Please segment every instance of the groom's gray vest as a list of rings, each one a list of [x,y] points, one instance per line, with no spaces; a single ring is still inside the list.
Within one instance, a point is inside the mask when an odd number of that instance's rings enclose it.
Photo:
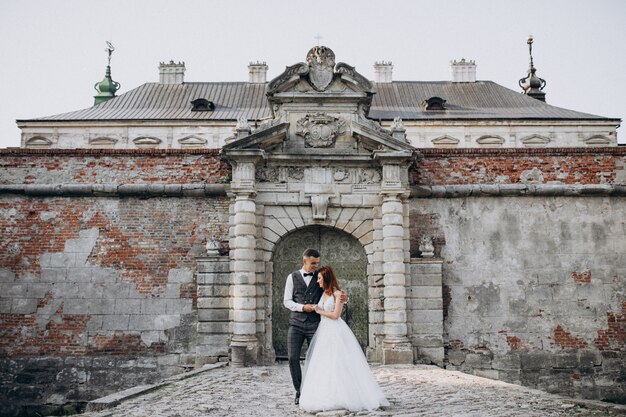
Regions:
[[[307,286],[299,270],[295,272],[292,273],[293,291],[293,301],[300,304],[317,304],[323,294],[323,290],[319,286],[315,279],[312,278],[308,286]],[[291,311],[289,319],[289,325],[301,325],[305,323],[318,323],[320,320],[320,315],[314,312],[310,313],[303,312]]]

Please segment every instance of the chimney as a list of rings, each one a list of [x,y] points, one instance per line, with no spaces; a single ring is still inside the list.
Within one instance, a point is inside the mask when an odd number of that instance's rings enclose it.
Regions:
[[[248,67],[249,73],[249,83],[262,84],[266,83],[267,79],[267,75],[268,67],[266,62],[261,62],[257,61],[256,63],[250,62]]]
[[[451,70],[452,82],[476,82],[476,66],[475,61],[467,61],[463,58],[459,61],[450,61]]]
[[[183,84],[184,80],[184,73],[186,69],[184,62],[175,63],[172,59],[169,63],[165,63],[161,62],[159,66],[159,82],[162,84]]]
[[[374,66],[375,78],[375,82],[380,83],[392,83],[392,76],[393,66],[391,61],[388,62],[382,61],[380,62],[375,62]]]

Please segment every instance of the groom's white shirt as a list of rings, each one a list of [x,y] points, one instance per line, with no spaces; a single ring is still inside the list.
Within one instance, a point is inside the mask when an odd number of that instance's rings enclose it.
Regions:
[[[292,274],[289,274],[286,280],[284,295],[284,306],[290,310],[298,312],[302,312],[304,304],[300,304],[293,301],[293,283]],[[313,277],[311,276],[304,276],[305,271],[302,269],[298,272],[303,276],[306,286],[308,286]]]

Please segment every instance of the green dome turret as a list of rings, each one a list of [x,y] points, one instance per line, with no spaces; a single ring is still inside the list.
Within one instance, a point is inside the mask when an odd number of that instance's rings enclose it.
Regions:
[[[108,64],[106,68],[105,75],[104,79],[100,82],[95,84],[94,87],[98,94],[94,96],[95,100],[94,105],[96,105],[115,97],[115,93],[119,90],[120,84],[112,79],[111,76],[110,62],[112,53],[114,49],[113,45],[109,42],[107,42],[107,49],[104,51],[108,52]]]

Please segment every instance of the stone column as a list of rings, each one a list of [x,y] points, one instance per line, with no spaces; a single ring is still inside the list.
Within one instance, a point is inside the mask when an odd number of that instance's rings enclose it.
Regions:
[[[405,214],[404,205],[408,196],[408,164],[412,158],[412,153],[408,151],[376,151],[374,156],[381,164],[383,168],[383,177],[381,185],[381,193],[383,201],[381,209],[382,215],[384,293],[384,316],[383,363],[390,364],[413,363],[413,350],[407,335],[407,294],[406,289],[407,279],[406,275],[407,267],[405,260],[410,259],[405,242],[404,218]]]
[[[263,150],[233,150],[225,153],[233,167],[231,187],[231,191],[234,198],[231,234],[230,256],[231,262],[231,275],[233,286],[232,300],[233,318],[233,334],[231,342],[231,365],[235,367],[257,363],[258,343],[256,332],[256,311],[257,307],[256,274],[256,206],[255,175],[256,165],[263,157]]]

